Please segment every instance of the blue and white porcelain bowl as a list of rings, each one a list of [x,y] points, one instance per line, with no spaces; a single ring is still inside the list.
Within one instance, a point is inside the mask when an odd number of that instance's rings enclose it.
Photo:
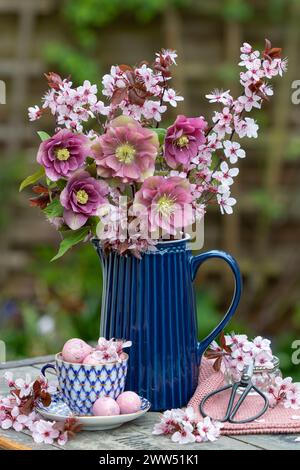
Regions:
[[[128,355],[124,353],[124,360],[120,362],[105,363],[97,365],[89,365],[65,362],[59,352],[55,357],[55,366],[49,363],[43,367],[41,372],[44,376],[47,368],[51,368],[55,369],[57,375],[59,388],[62,397],[64,401],[72,411],[79,415],[92,415],[92,406],[99,397],[108,396],[115,399],[124,391],[127,372]]]

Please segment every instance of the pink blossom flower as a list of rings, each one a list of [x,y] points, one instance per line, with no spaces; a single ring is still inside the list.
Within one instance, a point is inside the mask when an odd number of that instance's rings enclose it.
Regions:
[[[225,186],[220,186],[219,188],[219,192],[217,195],[217,201],[220,207],[220,210],[222,214],[226,213],[227,214],[232,214],[233,212],[232,205],[233,207],[236,203],[236,199],[230,196],[230,190]]]
[[[274,368],[274,364],[272,361],[273,356],[268,353],[264,351],[262,351],[255,355],[255,362],[254,362],[256,366],[260,366],[265,368],[266,369],[272,369]]]
[[[146,100],[144,104],[143,109],[143,113],[146,119],[153,119],[160,123],[161,120],[161,114],[163,114],[167,109],[166,105],[161,105],[159,101],[150,100]]]
[[[168,410],[163,413],[159,422],[155,424],[153,429],[152,434],[157,435],[166,435],[174,433],[175,431],[178,420],[178,410]]]
[[[237,176],[239,172],[239,168],[229,168],[227,162],[223,161],[220,166],[220,170],[215,172],[214,172],[212,176],[222,184],[224,185],[228,185],[228,186],[232,185],[234,181],[233,178]]]
[[[42,110],[38,107],[40,106],[34,105],[36,106],[30,107],[28,109],[28,116],[30,121],[35,121],[41,118],[42,114]]]
[[[198,435],[196,438],[197,442],[206,442],[208,441],[213,442],[215,441],[219,438],[223,424],[219,422],[215,421],[212,421],[210,417],[205,417],[202,421],[198,422],[197,427],[197,431]]]
[[[194,434],[193,433],[193,428],[192,424],[188,422],[184,422],[177,431],[172,434],[171,439],[174,442],[180,444],[186,444],[195,442],[196,439]]]
[[[16,431],[18,432],[22,431],[25,427],[28,419],[26,415],[21,415],[19,409],[16,405],[11,411],[9,415],[1,422],[1,428],[5,430],[12,428]]]
[[[236,350],[232,352],[231,356],[237,369],[241,372],[244,370],[245,366],[251,364],[252,362],[252,360],[250,356],[246,353],[245,353],[240,349],[236,349]]]
[[[230,106],[233,100],[233,99],[230,94],[230,90],[225,91],[216,89],[206,96],[210,103],[220,103],[226,106]]]
[[[14,375],[11,371],[7,371],[4,373],[4,377],[7,383],[8,387],[13,388],[11,387],[15,387]]]
[[[241,46],[240,51],[244,54],[250,54],[252,51],[252,46],[248,43],[244,42],[242,48]]]
[[[177,107],[177,102],[183,101],[184,99],[183,97],[176,94],[175,90],[171,89],[173,88],[168,88],[165,92],[163,96],[163,100],[166,102],[170,103],[172,107]]]
[[[300,408],[300,391],[298,388],[296,392],[289,390],[286,393],[286,397],[284,401],[284,407],[287,408],[296,410]]]
[[[225,156],[229,159],[230,163],[233,164],[237,162],[239,157],[240,158],[245,158],[246,155],[244,150],[243,150],[238,142],[233,142],[229,140],[227,140],[223,142]]]
[[[207,126],[207,124],[203,117],[195,118],[188,118],[183,115],[179,115],[173,125],[167,129],[167,133],[165,139],[164,153],[167,163],[171,168],[175,169],[180,165],[187,167],[193,158],[197,155],[199,146],[206,142],[206,138],[204,132]]]
[[[277,67],[278,73],[281,78],[283,75],[287,70],[288,60],[286,59],[276,58],[274,61]]]
[[[94,106],[97,101],[97,86],[90,83],[90,81],[86,80],[85,80],[82,86],[79,86],[76,91],[81,98],[82,96],[84,103],[93,104]]]
[[[191,187],[189,182],[185,179],[178,177],[173,177],[165,178],[161,176],[154,176],[147,179],[135,196],[133,209],[135,214],[148,218],[149,230],[152,232],[162,228],[169,234],[175,235],[177,230],[187,226],[192,223],[193,219],[191,204],[193,198],[191,192]]]
[[[43,443],[48,444],[53,444],[54,440],[58,438],[60,434],[60,432],[54,427],[55,423],[55,422],[46,421],[41,419],[41,420],[35,422],[33,426],[32,432],[32,436],[35,442],[39,444]]]
[[[20,390],[19,398],[27,397],[31,393],[32,389],[33,382],[32,382],[30,374],[26,374],[25,379],[21,378],[16,379],[15,382],[16,387]]]
[[[253,93],[247,88],[246,87],[245,94],[246,95],[241,96],[238,100],[241,105],[246,112],[251,112],[252,108],[256,108],[260,109],[261,107],[261,101],[262,101],[261,97]]]
[[[75,230],[83,226],[90,217],[98,214],[100,206],[107,203],[108,185],[103,181],[97,180],[91,176],[87,171],[80,170],[72,175],[60,196],[60,201],[64,209],[63,217],[67,225],[73,230]]]
[[[253,339],[254,351],[254,353],[258,353],[262,351],[269,352],[267,353],[272,353],[270,345],[271,345],[271,341],[260,336],[258,336]]]
[[[276,377],[275,380],[275,384],[280,390],[281,391],[286,392],[291,387],[292,383],[292,379],[293,378],[289,377],[283,379],[282,377]]]
[[[159,62],[160,57],[161,57],[166,61],[170,63],[170,65],[172,64],[176,65],[176,59],[178,56],[176,51],[175,50],[167,49],[161,49],[163,50],[159,53],[156,53],[156,62]]]
[[[159,144],[157,134],[151,130],[144,128],[136,121],[129,117],[121,116],[112,121],[106,133],[98,138],[92,146],[97,167],[98,175],[105,177],[116,177],[120,178],[122,182],[141,181],[150,176],[154,173],[155,165],[155,160],[158,152]]]
[[[58,133],[41,143],[38,151],[37,158],[38,163],[44,166],[47,177],[52,181],[56,181],[61,178],[68,178],[74,171],[83,166],[86,158],[90,154],[89,141],[86,136],[72,133],[70,130],[60,130]]]
[[[68,441],[68,433],[66,432],[62,432],[64,433],[60,433],[58,438],[57,439],[57,443],[62,446],[64,446]]]
[[[264,60],[263,63],[263,68],[265,77],[270,79],[278,75],[278,70],[276,62],[271,62],[268,60]]]
[[[245,118],[245,120],[237,120],[235,124],[235,130],[239,136],[241,138],[246,136],[249,138],[257,138],[258,134],[257,133],[259,127],[256,123],[254,119],[250,118]]]

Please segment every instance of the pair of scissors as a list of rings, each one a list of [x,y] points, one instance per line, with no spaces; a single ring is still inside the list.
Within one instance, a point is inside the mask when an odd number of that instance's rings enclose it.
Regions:
[[[204,411],[206,402],[211,398],[215,396],[220,393],[232,388],[227,408],[225,415],[222,419],[218,419],[218,421],[223,422],[228,422],[236,424],[242,424],[251,422],[261,417],[267,410],[269,406],[268,400],[264,393],[255,386],[252,382],[253,368],[253,364],[249,364],[251,365],[246,366],[244,370],[240,381],[223,387],[212,392],[205,396],[202,400],[200,404],[200,411],[203,417],[209,416]],[[240,420],[236,420],[234,419],[238,411],[243,403],[245,399],[252,390],[262,397],[264,404],[261,410],[255,415],[246,419]],[[237,402],[235,403],[236,394],[238,393],[238,389],[244,389]]]

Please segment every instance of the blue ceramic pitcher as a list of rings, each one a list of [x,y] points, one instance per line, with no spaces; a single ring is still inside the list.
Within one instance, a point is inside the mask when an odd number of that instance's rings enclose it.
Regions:
[[[215,250],[193,256],[187,246],[187,240],[178,240],[159,243],[157,251],[144,253],[140,260],[132,256],[121,256],[114,251],[104,256],[100,241],[92,240],[102,261],[103,279],[102,310],[101,315],[100,335],[109,338],[124,338],[132,341],[133,345],[129,353],[129,359],[126,389],[134,391],[148,399],[152,404],[152,410],[157,411],[185,406],[195,391],[198,380],[198,370],[203,353],[216,336],[222,331],[234,313],[239,303],[241,292],[241,277],[239,268],[235,260],[227,253]],[[232,303],[220,324],[204,339],[199,342],[197,336],[197,319],[193,283],[198,269],[203,262],[212,258],[223,259],[230,267],[234,275],[235,287]]]

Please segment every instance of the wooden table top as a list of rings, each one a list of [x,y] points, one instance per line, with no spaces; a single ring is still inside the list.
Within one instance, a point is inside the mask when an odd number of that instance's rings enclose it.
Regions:
[[[150,412],[131,423],[126,424],[115,430],[89,432],[83,431],[61,448],[58,444],[48,445],[37,445],[26,431],[18,433],[12,430],[0,430],[0,449],[21,450],[52,450],[56,451],[69,450],[118,450],[123,451],[136,450],[155,451],[174,450],[174,452],[181,450],[294,450],[300,450],[300,442],[295,442],[296,435],[251,435],[228,437],[223,436],[214,443],[191,444],[179,446],[171,442],[168,437],[152,435],[153,424],[159,420],[159,413]],[[48,356],[0,364],[0,395],[4,395],[8,390],[3,380],[3,373],[8,369],[15,373],[15,376],[22,377],[29,372],[34,379],[38,374],[42,364],[53,361],[53,356]]]

